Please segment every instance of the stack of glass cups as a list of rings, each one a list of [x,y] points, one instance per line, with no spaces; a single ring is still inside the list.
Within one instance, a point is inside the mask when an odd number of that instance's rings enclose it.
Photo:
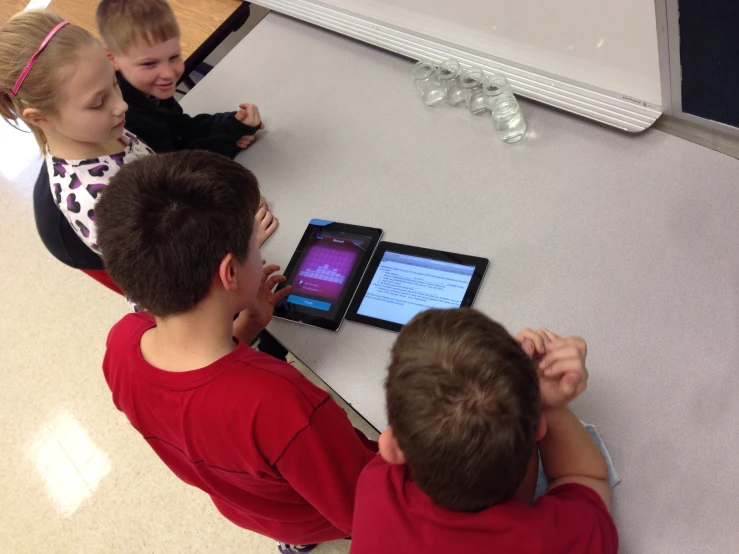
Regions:
[[[429,106],[434,106],[444,102],[446,95],[446,91],[441,85],[437,73],[437,67],[433,62],[422,60],[415,64],[413,71],[413,78],[416,90],[423,103]]]
[[[496,103],[495,107],[492,112],[492,118],[495,124],[498,135],[501,140],[507,143],[513,143],[518,141],[523,138],[526,132],[526,124],[520,107],[516,99],[511,95],[504,98]]]
[[[495,74],[485,79],[483,88],[499,138],[507,143],[514,143],[524,137],[526,130],[526,125],[519,105],[514,95],[511,87],[505,76]]]
[[[493,111],[497,103],[507,97],[513,97],[513,92],[509,83],[505,76],[497,74],[495,74],[485,78],[483,85],[483,90],[487,99],[489,110]]]
[[[456,106],[466,104],[472,114],[479,115],[490,113],[495,125],[499,138],[506,143],[515,143],[524,137],[527,129],[523,114],[506,76],[495,74],[486,77],[482,69],[474,67],[462,70],[459,62],[455,60],[446,60],[439,66],[429,60],[421,60],[413,67],[413,79],[418,94],[425,105],[432,106],[440,104],[446,100],[449,105]]]
[[[488,111],[488,104],[483,89],[484,74],[481,69],[473,67],[465,70],[461,73],[460,80],[466,103],[471,113],[475,115],[482,115]]]
[[[440,83],[446,91],[446,103],[454,107],[458,107],[466,103],[464,92],[461,86],[460,77],[462,71],[459,61],[449,59],[443,62],[439,67],[438,74]]]

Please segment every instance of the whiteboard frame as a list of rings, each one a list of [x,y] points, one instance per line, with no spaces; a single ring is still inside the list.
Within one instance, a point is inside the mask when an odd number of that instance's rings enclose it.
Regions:
[[[437,39],[419,34],[381,21],[358,16],[343,10],[321,4],[313,0],[257,0],[257,4],[284,14],[371,44],[413,59],[428,59],[437,63],[448,58],[456,58],[464,66],[478,66],[487,72],[503,74],[509,79],[515,93],[551,106],[630,132],[640,132],[651,126],[662,113],[662,107],[622,93],[607,90],[496,57]]]

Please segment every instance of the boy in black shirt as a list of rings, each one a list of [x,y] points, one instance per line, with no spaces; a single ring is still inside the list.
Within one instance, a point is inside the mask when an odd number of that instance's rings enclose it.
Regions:
[[[106,52],[116,68],[118,80],[124,99],[129,106],[126,116],[126,127],[140,138],[157,153],[162,153],[187,149],[198,149],[212,151],[233,158],[253,141],[256,133],[263,128],[258,108],[250,104],[241,104],[238,111],[215,114],[186,115],[174,97],[175,88],[184,71],[184,62],[181,55],[179,26],[170,6],[163,0],[102,0],[97,9],[97,23]]]

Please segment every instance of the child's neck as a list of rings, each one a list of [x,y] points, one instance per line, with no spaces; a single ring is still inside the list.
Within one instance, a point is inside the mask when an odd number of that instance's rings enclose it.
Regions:
[[[149,363],[162,370],[180,372],[198,369],[208,366],[233,351],[237,346],[233,338],[233,312],[222,306],[202,302],[189,312],[157,319],[157,326],[143,334],[140,345],[142,354]]]
[[[45,135],[49,149],[52,155],[58,158],[68,160],[87,159],[116,154],[124,150],[126,145],[121,139],[117,139],[103,143],[90,143],[80,142],[56,133],[52,131],[47,131]]]

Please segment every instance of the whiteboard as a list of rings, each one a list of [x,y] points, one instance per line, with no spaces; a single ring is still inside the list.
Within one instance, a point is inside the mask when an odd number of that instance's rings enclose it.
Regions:
[[[428,57],[435,61],[456,56],[465,65],[481,65],[485,70],[506,73],[517,93],[630,131],[639,131],[649,126],[661,113],[662,104],[655,5],[652,0],[424,0],[258,0],[259,4],[414,58]]]

